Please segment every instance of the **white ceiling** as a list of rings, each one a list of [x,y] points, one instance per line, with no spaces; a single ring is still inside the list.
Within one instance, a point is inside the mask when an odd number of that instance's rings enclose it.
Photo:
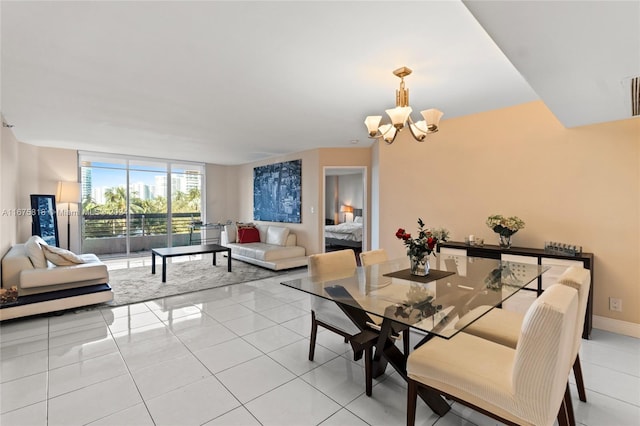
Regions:
[[[363,119],[394,106],[398,80],[391,72],[404,64],[415,71],[405,79],[415,111],[437,107],[446,113],[440,129],[446,132],[446,119],[542,99],[566,128],[630,117],[629,96],[621,83],[624,78],[640,74],[640,1],[560,2],[515,1],[335,2],[215,2],[211,1],[117,2],[1,1],[1,111],[20,141],[35,145],[227,164],[240,164],[282,154],[321,147],[369,146]]]

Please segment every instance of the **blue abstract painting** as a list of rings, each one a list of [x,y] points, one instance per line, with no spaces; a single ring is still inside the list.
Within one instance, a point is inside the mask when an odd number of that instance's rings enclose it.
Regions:
[[[291,223],[301,223],[301,160],[294,160],[254,168],[254,220]]]

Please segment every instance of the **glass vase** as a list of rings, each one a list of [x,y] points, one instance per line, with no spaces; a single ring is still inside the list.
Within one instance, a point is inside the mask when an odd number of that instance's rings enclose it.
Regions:
[[[411,275],[421,276],[425,276],[429,274],[430,265],[429,262],[429,254],[423,254],[419,255],[409,255],[410,263],[410,271]]]
[[[499,244],[500,248],[505,249],[510,249],[511,247],[511,235],[503,235],[499,234]]]

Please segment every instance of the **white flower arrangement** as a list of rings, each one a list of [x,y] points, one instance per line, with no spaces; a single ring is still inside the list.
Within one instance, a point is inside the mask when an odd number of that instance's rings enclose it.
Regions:
[[[519,230],[524,228],[525,222],[516,216],[506,218],[501,215],[493,215],[489,216],[486,222],[487,226],[497,233],[503,236],[511,236]]]

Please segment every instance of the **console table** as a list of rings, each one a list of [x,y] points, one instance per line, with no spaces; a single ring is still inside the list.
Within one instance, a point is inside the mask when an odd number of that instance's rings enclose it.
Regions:
[[[593,306],[594,272],[594,253],[584,253],[574,256],[547,252],[543,249],[517,247],[513,247],[509,249],[503,249],[496,245],[481,245],[483,246],[470,245],[463,242],[452,242],[439,243],[438,252],[442,249],[464,250],[467,256],[500,259],[511,259],[519,262],[530,260],[526,263],[535,263],[539,265],[552,264],[557,261],[556,266],[568,266],[574,262],[581,263],[584,268],[590,270],[591,278],[591,282],[582,337],[589,340],[592,328]],[[534,288],[523,288],[522,290],[536,291],[538,296],[543,292],[543,284],[544,274],[537,279],[537,286]]]

